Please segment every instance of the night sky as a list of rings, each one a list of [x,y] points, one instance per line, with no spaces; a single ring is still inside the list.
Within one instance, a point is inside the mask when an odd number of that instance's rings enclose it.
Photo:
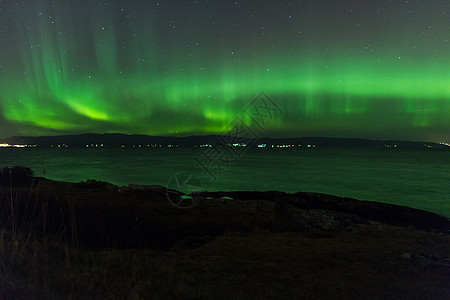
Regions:
[[[270,123],[265,135],[275,137],[320,136],[415,140],[450,142],[450,0],[374,0],[361,1],[323,0],[285,1],[281,0],[239,1],[218,0],[114,1],[80,0],[76,1],[0,0],[0,138],[15,135],[46,135],[113,132],[158,135],[186,135],[221,133],[261,91],[267,93],[284,111],[282,117]]]

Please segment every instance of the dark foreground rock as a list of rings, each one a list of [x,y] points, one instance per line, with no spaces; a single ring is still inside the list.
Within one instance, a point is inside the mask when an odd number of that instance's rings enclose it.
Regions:
[[[189,195],[201,201],[191,209],[178,209],[173,205],[188,195],[159,186],[132,186],[123,188],[96,181],[86,182],[79,184],[55,182],[40,178],[29,188],[20,188],[13,190],[13,201],[8,201],[11,191],[3,190],[0,206],[0,225],[4,227],[20,227],[20,224],[28,224],[28,230],[42,235],[55,234],[68,241],[75,243],[79,246],[95,249],[106,248],[123,248],[150,247],[158,249],[169,249],[183,240],[194,237],[216,236],[229,232],[250,232],[256,230],[267,230],[273,232],[309,232],[314,234],[339,232],[362,224],[379,223],[418,229],[446,234],[450,232],[450,221],[446,218],[432,213],[406,207],[312,193],[302,193],[290,194],[276,191],[264,192],[229,192],[197,193]]]
[[[227,197],[242,201],[257,200],[272,201],[279,207],[278,212],[284,215],[294,223],[316,219],[320,228],[320,223],[330,223],[328,227],[333,228],[332,223],[341,223],[349,225],[354,222],[359,223],[370,220],[383,223],[445,233],[450,233],[450,221],[446,218],[433,213],[407,207],[371,201],[362,201],[354,199],[338,197],[324,194],[299,192],[294,194],[275,191],[267,192],[224,192],[202,193],[202,197],[207,197],[220,198]]]
[[[438,215],[405,207],[311,193],[245,192],[200,193],[188,195],[159,186],[137,186],[119,187],[93,180],[77,184],[35,179],[31,186],[0,189],[0,299],[242,299],[247,298],[270,299],[278,298],[297,299],[450,299],[450,249],[449,220]],[[173,205],[194,199],[200,200],[192,209],[179,209]]]

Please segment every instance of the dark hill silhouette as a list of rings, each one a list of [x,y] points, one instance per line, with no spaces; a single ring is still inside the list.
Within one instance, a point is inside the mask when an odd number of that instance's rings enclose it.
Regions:
[[[67,145],[71,147],[84,147],[94,145],[107,147],[138,146],[146,147],[149,145],[154,145],[166,147],[169,145],[177,145],[180,147],[191,147],[195,145],[208,144],[214,144],[221,145],[225,144],[223,136],[217,135],[212,135],[181,137],[158,136],[138,135],[130,135],[115,133],[96,134],[89,133],[77,135],[45,136],[34,137],[28,136],[20,136],[0,139],[0,143],[28,145],[36,145],[39,147],[47,147],[61,145]],[[312,137],[290,138],[278,138],[263,137],[252,140],[241,138],[237,140],[246,142],[252,147],[257,147],[258,144],[274,145],[291,145],[307,147],[308,145],[320,147],[368,147],[372,148],[381,147],[427,149],[450,149],[450,147],[431,142],[397,141],[372,140],[368,139],[348,138]]]

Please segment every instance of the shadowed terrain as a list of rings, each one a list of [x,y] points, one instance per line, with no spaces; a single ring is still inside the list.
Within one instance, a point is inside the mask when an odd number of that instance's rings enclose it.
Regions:
[[[80,183],[57,182],[36,177],[32,182],[18,186],[3,186],[0,195],[0,220],[1,224],[0,247],[0,298],[36,298],[40,299],[75,298],[245,298],[299,298],[416,298],[447,299],[450,295],[450,251],[449,220],[436,214],[394,205],[309,193],[288,194],[281,192],[230,192],[198,193],[187,195],[159,186],[139,186],[119,187],[103,182],[92,180]],[[171,200],[188,201],[191,197],[199,203],[191,209],[177,209],[168,200],[168,196]]]

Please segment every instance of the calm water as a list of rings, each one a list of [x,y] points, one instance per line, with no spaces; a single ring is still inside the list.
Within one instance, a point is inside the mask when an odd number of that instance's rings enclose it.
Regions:
[[[210,191],[225,190],[277,190],[289,192],[305,191],[316,192],[403,205],[435,212],[450,217],[450,151],[434,151],[375,149],[317,149],[291,150],[278,149],[274,150],[249,150],[219,175],[216,169],[211,169],[213,174],[217,176],[216,182],[207,175],[198,177],[202,188]],[[197,166],[193,156],[199,157],[200,149],[37,149],[0,149],[0,166],[24,165],[33,168],[37,176],[44,176],[50,179],[77,182],[88,179],[96,179],[120,185],[128,185],[129,183],[167,186],[173,175],[183,176],[202,173],[202,169]]]

